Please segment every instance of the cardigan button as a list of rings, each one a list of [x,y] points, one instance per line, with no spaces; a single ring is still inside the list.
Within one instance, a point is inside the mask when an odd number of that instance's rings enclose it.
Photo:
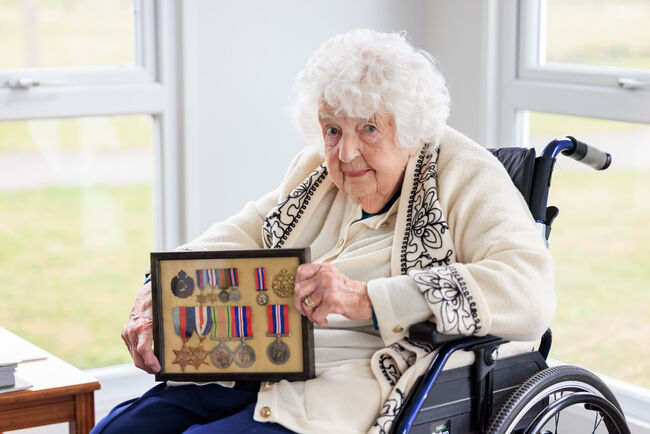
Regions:
[[[261,408],[260,413],[263,418],[269,418],[271,415],[271,409],[268,407],[266,406]]]
[[[385,227],[389,226],[389,223],[385,221],[381,223],[380,226],[381,227]]]
[[[337,244],[337,248],[340,248],[344,243],[344,239],[340,239]]]
[[[398,334],[403,332],[404,330],[405,329],[401,326],[396,326],[393,330],[394,333]]]
[[[269,382],[266,382],[263,388],[264,391],[267,392],[271,390],[271,386]]]

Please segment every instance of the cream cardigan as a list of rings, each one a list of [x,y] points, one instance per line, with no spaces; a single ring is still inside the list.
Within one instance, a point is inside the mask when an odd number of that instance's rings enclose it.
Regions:
[[[343,318],[332,318],[333,329],[327,334],[346,345],[319,352],[318,329],[316,333],[317,378],[306,382],[279,382],[259,392],[255,420],[276,422],[298,432],[384,432],[388,430],[404,396],[432,356],[431,349],[410,343],[406,336],[409,325],[428,318],[437,323],[439,329],[452,333],[484,335],[490,333],[515,341],[530,341],[540,336],[550,323],[555,308],[552,261],[525,203],[502,166],[490,153],[451,128],[447,128],[439,148],[423,146],[418,156],[409,160],[400,200],[385,216],[372,218],[359,229],[360,208],[355,200],[346,200],[333,184],[317,150],[310,148],[296,156],[280,188],[255,202],[248,203],[242,211],[224,222],[216,223],[202,236],[183,247],[194,250],[275,247],[299,247],[307,241],[320,249],[320,253],[311,257],[319,261],[331,261],[352,278],[363,278],[365,265],[369,293],[378,321],[380,338],[374,337],[367,324],[346,324]],[[471,362],[466,352],[451,360],[448,368]],[[329,346],[327,337],[320,341]]]

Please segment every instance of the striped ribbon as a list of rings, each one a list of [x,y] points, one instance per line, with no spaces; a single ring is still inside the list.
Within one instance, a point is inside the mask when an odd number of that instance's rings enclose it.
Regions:
[[[228,339],[232,338],[232,331],[231,312],[229,308],[225,306],[212,306],[211,308],[212,320],[213,324],[211,337],[215,339]]]
[[[217,270],[215,269],[206,269],[208,270],[204,270],[204,271],[207,276],[208,281],[210,286],[213,288],[217,287],[218,281],[217,274]]]
[[[267,305],[268,326],[269,334],[276,335],[287,335],[290,333],[289,328],[288,305]]]
[[[205,280],[203,270],[197,268],[196,273],[196,279],[197,285],[200,290],[203,290],[205,287],[206,280]]]
[[[193,308],[194,312],[196,331],[198,335],[202,338],[207,335],[212,327],[212,313],[211,309],[207,306],[197,306]]]
[[[233,333],[233,337],[241,338],[246,337],[252,337],[251,306],[230,306],[231,313],[232,329]]]
[[[266,280],[266,276],[264,267],[258,267],[260,268],[255,268],[255,275],[257,291],[266,290],[267,290]]]
[[[184,341],[190,339],[195,328],[195,316],[194,307],[188,307],[178,306],[172,308],[173,320],[176,334]]]
[[[207,284],[208,285],[214,288],[217,286],[218,278],[216,269],[196,269],[197,284],[200,290],[203,290]]]
[[[229,288],[228,277],[228,269],[217,269],[218,274],[219,286],[221,289],[225,289]]]
[[[238,273],[237,268],[229,268],[228,271],[228,281],[230,286],[235,286],[235,287],[239,286],[239,284]]]

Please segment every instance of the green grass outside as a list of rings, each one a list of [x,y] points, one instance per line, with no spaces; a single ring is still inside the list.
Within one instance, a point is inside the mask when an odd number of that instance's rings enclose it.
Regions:
[[[547,60],[553,62],[650,70],[650,3],[646,0],[625,0],[605,1],[583,0],[548,0],[546,23]]]
[[[153,247],[152,204],[152,188],[148,185],[121,187],[73,188],[48,188],[24,191],[0,192],[0,275],[4,277],[0,289],[0,324],[43,348],[81,368],[89,368],[128,362],[130,358],[121,341],[120,330],[125,322],[149,261],[148,256]]]
[[[647,314],[647,308],[650,304],[650,230],[650,171],[610,171],[601,172],[558,171],[554,175],[549,203],[559,207],[560,212],[551,236],[551,251],[555,260],[558,309],[552,328],[555,335],[551,357],[586,367],[595,371],[650,388],[650,347],[646,344],[650,333],[650,319]]]

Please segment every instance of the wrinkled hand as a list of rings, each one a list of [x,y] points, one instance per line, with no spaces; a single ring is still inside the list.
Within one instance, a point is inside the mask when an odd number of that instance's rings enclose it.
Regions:
[[[138,293],[128,321],[122,330],[121,335],[131,355],[135,366],[149,373],[154,373],[160,371],[160,364],[155,355],[152,348],[153,330],[151,286],[151,281],[142,286]]]
[[[372,311],[371,302],[367,293],[367,282],[351,280],[338,270],[333,264],[303,264],[298,267],[295,282],[294,306],[304,315],[319,326],[326,326],[328,322],[326,318],[328,314],[333,313],[340,314],[353,321],[366,321],[372,319]],[[314,303],[314,308],[310,307],[301,300],[308,295]]]

